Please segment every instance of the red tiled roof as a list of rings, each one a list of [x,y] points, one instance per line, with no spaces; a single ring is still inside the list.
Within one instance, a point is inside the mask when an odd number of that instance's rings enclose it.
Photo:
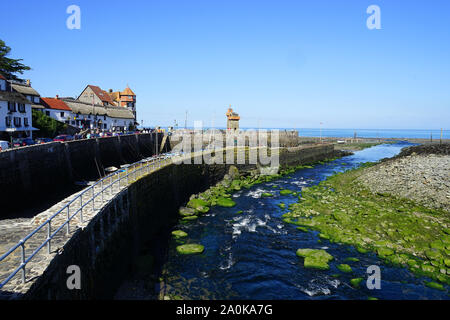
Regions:
[[[0,75],[0,79],[5,80],[7,80],[1,73]]]
[[[98,97],[102,102],[106,102],[112,105],[114,105],[114,103],[109,94],[105,91],[100,88],[100,87],[92,85],[88,85],[91,89]]]
[[[72,111],[67,105],[65,102],[59,99],[53,98],[41,98],[42,103],[43,101],[44,106],[50,109]]]

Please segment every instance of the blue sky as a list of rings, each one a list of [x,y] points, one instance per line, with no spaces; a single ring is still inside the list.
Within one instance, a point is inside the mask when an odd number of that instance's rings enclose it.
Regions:
[[[177,124],[184,126],[185,111],[189,109],[187,125],[192,126],[194,120],[201,120],[209,126],[214,118],[216,126],[225,126],[225,112],[229,104],[241,114],[241,127],[284,127],[315,128],[322,122],[325,128],[450,129],[450,1],[395,0],[289,1],[218,0],[200,1],[126,1],[31,0],[27,1],[4,1],[0,13],[0,36],[12,49],[11,57],[22,59],[34,69],[24,75],[43,96],[77,96],[88,83],[105,89],[123,90],[128,83],[137,95],[138,120],[148,126]],[[81,7],[81,30],[66,29],[67,8],[71,3]],[[381,10],[381,30],[369,30],[366,26],[367,6],[377,4]]]

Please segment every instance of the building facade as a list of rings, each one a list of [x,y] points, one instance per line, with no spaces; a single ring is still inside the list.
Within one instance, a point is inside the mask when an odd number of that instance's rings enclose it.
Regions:
[[[127,88],[121,92],[119,91],[113,92],[111,88],[109,91],[109,94],[111,98],[115,103],[118,106],[126,108],[131,112],[133,113],[135,121],[136,119],[136,96],[134,92],[127,86]]]
[[[65,102],[59,99],[58,95],[54,98],[41,98],[43,108],[42,112],[48,116],[58,121],[68,124],[72,125],[72,120],[74,116],[71,109],[67,106]]]
[[[28,137],[32,138],[32,132],[37,129],[32,127],[32,120],[31,101],[20,93],[13,90],[13,86],[4,76],[0,75],[0,140],[7,140],[12,137],[17,138],[23,138]]]
[[[136,96],[134,92],[127,86],[123,91],[115,91],[115,92],[111,89],[107,92],[99,87],[92,85],[88,85],[82,92],[78,97],[77,100],[95,105],[101,105],[105,107],[118,107],[130,111],[133,115],[134,121],[133,126],[137,125],[136,120]]]
[[[108,131],[112,132],[121,131],[128,131],[134,124],[134,116],[130,111],[124,108],[110,105],[105,106],[101,104],[95,104],[93,105],[76,99],[68,98],[62,98],[61,100],[66,104],[71,111],[73,118],[70,123],[70,124],[78,127],[82,129],[98,129],[102,131]]]

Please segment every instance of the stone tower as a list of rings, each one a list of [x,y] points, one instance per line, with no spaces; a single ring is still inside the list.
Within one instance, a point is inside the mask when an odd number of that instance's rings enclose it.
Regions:
[[[234,130],[239,130],[239,123],[240,117],[238,113],[234,112],[230,105],[226,114],[227,118],[227,130],[231,130],[236,131]]]

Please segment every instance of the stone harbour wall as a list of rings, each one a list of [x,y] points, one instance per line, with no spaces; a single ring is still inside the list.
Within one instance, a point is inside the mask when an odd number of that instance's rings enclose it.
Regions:
[[[0,202],[2,206],[0,213],[0,219],[11,210],[17,211],[24,204],[38,204],[44,201],[46,197],[74,185],[76,181],[95,180],[104,175],[104,169],[110,166],[118,167],[123,164],[132,163],[155,154],[156,134],[140,134],[138,135],[127,135],[104,138],[76,140],[62,143],[57,142],[18,148],[0,152]],[[158,134],[159,146],[163,138],[162,134]],[[167,147],[164,151],[170,151]]]

